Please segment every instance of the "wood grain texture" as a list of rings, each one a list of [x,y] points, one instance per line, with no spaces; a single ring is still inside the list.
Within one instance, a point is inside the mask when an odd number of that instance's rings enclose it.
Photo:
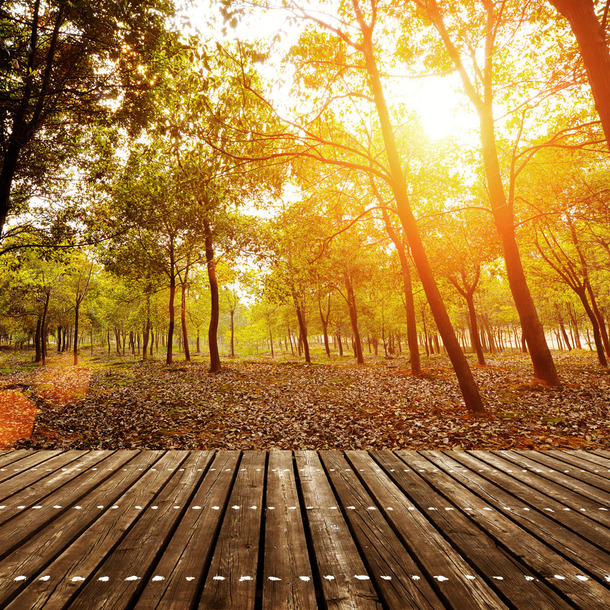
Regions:
[[[120,609],[236,608],[243,609],[437,609],[574,608],[592,610],[610,608],[610,476],[610,454],[602,452],[430,451],[415,452],[317,451],[11,451],[0,454],[0,607],[11,610],[71,608]]]

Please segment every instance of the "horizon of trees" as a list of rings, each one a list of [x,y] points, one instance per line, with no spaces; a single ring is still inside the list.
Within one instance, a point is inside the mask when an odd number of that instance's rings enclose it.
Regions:
[[[590,70],[591,50],[582,51],[568,21],[552,5],[504,0],[458,3],[448,0],[326,2],[326,15],[291,2],[286,5],[291,44],[283,37],[242,40],[235,34],[222,40],[180,27],[170,4],[151,1],[141,8],[145,21],[125,20],[130,7],[117,1],[106,13],[92,1],[66,12],[63,3],[36,1],[32,7],[16,0],[0,8],[0,26],[7,35],[2,64],[3,184],[8,190],[0,237],[0,342],[35,346],[35,360],[44,364],[49,350],[72,350],[76,364],[80,342],[148,358],[162,350],[167,364],[174,362],[174,345],[187,361],[207,343],[211,373],[221,370],[223,354],[282,351],[312,361],[311,340],[328,358],[350,354],[361,365],[367,353],[389,357],[407,353],[412,374],[421,375],[420,353],[447,353],[469,411],[485,411],[465,353],[473,352],[479,366],[486,366],[486,355],[509,349],[530,353],[534,376],[549,386],[560,384],[550,348],[593,350],[604,368],[610,355],[607,319],[610,315],[610,194],[609,151],[600,119],[604,100]],[[395,89],[403,78],[423,78],[426,74],[458,76],[463,100],[478,116],[479,131],[469,144],[427,135],[420,118]],[[249,11],[238,2],[219,2],[216,10],[237,33]],[[585,0],[603,33],[607,28],[607,4]],[[104,26],[104,36],[93,40],[85,16]],[[86,59],[75,67],[67,61],[77,49]]]

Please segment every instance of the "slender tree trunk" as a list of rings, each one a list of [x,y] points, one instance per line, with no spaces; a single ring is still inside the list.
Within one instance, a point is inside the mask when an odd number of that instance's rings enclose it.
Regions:
[[[210,357],[210,372],[215,373],[220,372],[222,368],[218,346],[218,328],[220,316],[219,293],[218,281],[216,274],[216,261],[214,255],[212,230],[208,222],[205,222],[205,241],[206,263],[210,288],[211,304],[211,313],[208,334],[208,338]]]
[[[235,358],[234,335],[234,317],[235,309],[231,307],[230,312],[230,340],[231,358]]]
[[[421,362],[417,334],[416,316],[412,285],[410,264],[407,257],[404,246],[398,236],[391,222],[387,212],[384,207],[382,210],[386,231],[390,237],[396,248],[398,253],[401,267],[407,324],[407,341],[410,353],[411,373],[418,377],[421,373]],[[373,188],[377,198],[382,203],[382,198],[375,187],[373,182]]]
[[[75,366],[78,364],[78,340],[79,322],[80,300],[77,299],[75,306],[74,329],[73,358],[73,362]]]
[[[583,286],[582,289],[575,291],[579,297],[587,315],[591,323],[594,337],[594,341],[599,363],[602,367],[607,367],[607,361],[602,338],[597,319],[587,299],[586,289]]]
[[[345,271],[344,278],[347,294],[347,302],[351,325],[354,336],[354,347],[355,357],[358,364],[364,364],[364,358],[363,354],[360,334],[358,326],[356,300],[352,282],[349,273]]]
[[[372,30],[362,22],[362,17],[358,16],[363,34],[363,51],[371,89],[376,106],[393,182],[392,186],[397,206],[397,210],[410,247],[417,270],[438,328],[441,333],[456,375],[467,409],[480,414],[485,411],[482,399],[466,358],[460,347],[435,279],[422,241],[416,221],[410,206],[399,154],[373,51]]]
[[[339,352],[339,356],[342,357],[343,355],[343,347],[341,335],[339,331],[338,331],[336,335],[337,343],[337,347]]]
[[[37,319],[35,334],[35,357],[34,362],[38,363],[42,361],[42,315],[40,312]]]
[[[561,334],[565,343],[567,349],[569,352],[572,348],[564,324],[559,305],[555,304],[556,313],[557,313],[558,322]]]
[[[480,339],[477,319],[477,315],[474,300],[474,296],[471,292],[464,295],[467,302],[468,308],[470,325],[469,327],[471,343],[476,354],[478,362],[481,366],[485,366],[486,364]]]
[[[599,308],[589,280],[587,278],[586,285],[587,291],[589,295],[591,303],[591,308],[598,323],[600,333],[605,352],[607,357],[610,357],[610,344],[604,318]]]
[[[310,364],[311,360],[308,340],[307,335],[307,330],[305,318],[304,314],[301,308],[295,294],[294,297],[296,311],[299,328],[299,345],[302,344],[306,363]]]
[[[186,269],[185,274],[184,282],[181,283],[181,316],[182,336],[184,347],[185,361],[189,362],[191,361],[190,350],[188,340],[188,333],[186,317],[187,310],[186,305],[186,291],[187,285],[186,283],[188,271]]]
[[[272,330],[270,322],[268,323],[269,337],[270,349],[271,353],[271,357],[274,358],[274,348]]]
[[[574,338],[574,342],[577,349],[582,349],[582,345],[580,339],[580,334],[578,322],[575,311],[571,304],[568,303],[568,311],[574,332],[573,334]]]
[[[171,266],[169,300],[168,310],[169,316],[169,320],[167,337],[166,356],[166,364],[170,365],[173,361],[173,345],[175,322],[175,306],[176,278],[173,260]]]

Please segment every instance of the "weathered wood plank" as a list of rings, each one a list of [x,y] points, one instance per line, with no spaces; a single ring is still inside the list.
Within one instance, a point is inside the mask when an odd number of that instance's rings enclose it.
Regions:
[[[265,534],[262,607],[268,610],[280,608],[287,610],[304,610],[317,608],[316,593],[301,509],[296,483],[292,452],[288,451],[271,451],[269,455],[265,512]]]
[[[482,463],[460,451],[451,456],[448,452],[426,451],[421,453],[433,463],[448,473],[462,485],[480,497],[482,501],[508,517],[524,530],[522,534],[536,536],[556,553],[548,551],[549,571],[553,580],[560,569],[552,564],[552,558],[557,553],[563,554],[576,569],[568,571],[569,578],[574,579],[585,587],[592,578],[596,578],[603,583],[610,563],[610,553],[590,543],[552,518],[555,513],[538,511],[500,487],[503,482],[511,483],[508,475],[486,473],[486,477],[493,478],[493,482],[477,471]],[[528,548],[519,536],[518,547],[520,553]],[[610,595],[610,589],[598,589],[598,594]],[[469,468],[469,472],[464,473],[456,467],[464,465]],[[598,526],[599,533],[607,534],[602,528]],[[528,496],[527,489],[523,496]]]
[[[554,471],[559,472],[563,475],[568,475],[567,482],[575,478],[580,482],[600,490],[605,493],[610,504],[610,493],[608,493],[610,486],[609,479],[598,473],[593,472],[592,469],[588,468],[586,463],[581,465],[566,466],[566,462],[556,457],[545,451],[546,452],[534,452],[534,455],[527,454],[528,457],[540,464],[542,468],[548,468],[549,475]]]
[[[0,453],[0,473],[2,469],[24,458],[33,454],[44,454],[46,451],[38,451],[34,452],[31,450],[19,449],[21,450],[6,450]],[[44,455],[37,455],[38,460],[42,461],[44,459]],[[59,450],[54,450],[53,453],[59,453]]]
[[[17,488],[10,484],[17,483],[17,479],[12,479],[5,484],[3,491],[8,491],[12,487],[17,490],[3,498],[2,503],[7,507],[0,511],[0,525],[22,512],[42,503],[50,496],[58,491],[64,484],[72,482],[76,476],[86,477],[89,469],[97,466],[108,457],[108,452],[100,451],[95,451],[74,455],[69,452],[62,454],[69,462],[60,461],[53,464],[52,472],[46,472],[47,468],[33,474],[31,469],[23,474],[32,475],[37,478],[28,477],[26,481],[20,479]]]
[[[21,511],[16,518],[11,519],[0,526],[0,539],[3,543],[0,553],[0,559],[19,547],[26,540],[48,525],[66,510],[78,510],[73,508],[93,490],[112,475],[115,470],[122,467],[138,453],[129,451],[113,453],[105,458],[98,469],[83,473],[67,481],[56,491],[47,496],[42,504]],[[21,505],[17,505],[17,511]]]
[[[602,457],[595,453],[589,451],[577,450],[572,451],[557,451],[561,454],[566,453],[570,456],[576,456],[580,459],[585,460],[590,463],[595,465],[600,468],[606,473],[610,475],[610,459]]]
[[[261,451],[250,451],[243,454],[231,494],[199,603],[200,609],[223,608],[237,608],[248,610],[254,607],[256,597],[258,561],[263,502],[263,495],[266,464],[266,453]]]
[[[585,473],[580,473],[578,478],[569,475],[562,472],[558,472],[552,460],[541,455],[537,452],[505,451],[504,456],[508,459],[535,472],[541,478],[546,479],[556,485],[560,485],[571,491],[578,493],[581,497],[586,498],[604,506],[610,506],[610,492],[602,490],[597,486],[587,482],[588,478]]]
[[[192,608],[203,583],[203,577],[209,566],[214,546],[223,516],[226,509],[240,455],[239,451],[219,451],[198,488],[161,558],[154,569],[154,576],[148,579],[135,607],[142,610],[157,608],[165,610],[187,608]]]
[[[429,582],[435,587],[447,608],[493,608],[499,610],[507,607],[482,578],[474,578],[472,566],[439,533],[424,516],[391,480],[366,451],[348,451],[346,454],[352,466],[363,480],[366,487],[376,499],[383,514],[402,538],[404,544],[416,558]]]
[[[121,466],[126,463],[132,466],[127,469],[115,468],[110,476],[105,471],[99,470],[99,486],[93,486],[78,510],[74,504],[64,504],[59,508],[49,507],[58,514],[55,519],[44,518],[46,527],[40,528],[28,539],[18,538],[17,543],[12,545],[13,552],[0,562],[0,607],[24,588],[27,601],[16,602],[15,608],[27,608],[42,607],[51,594],[56,600],[65,594],[66,585],[70,590],[68,597],[80,586],[82,575],[90,573],[104,558],[139,513],[129,502],[122,502],[119,508],[115,503],[126,490],[141,478],[139,490],[147,496],[155,493],[154,482],[141,475],[162,456],[161,452],[148,451],[143,453],[133,452],[118,453],[109,456],[115,465]],[[70,571],[75,581],[65,582]],[[131,508],[127,518],[124,512]],[[59,602],[56,607],[64,605]]]
[[[537,575],[525,564],[497,545],[497,541],[489,537],[481,527],[472,521],[470,512],[468,512],[470,497],[464,498],[462,490],[457,489],[458,496],[449,500],[423,478],[421,458],[412,452],[396,452],[401,460],[382,452],[373,452],[373,456],[380,463],[420,510],[426,514],[433,525],[475,566],[478,573],[489,585],[494,587],[500,596],[520,607],[527,607],[533,605],[551,608],[566,608],[570,607],[562,598],[538,580]]]
[[[572,466],[576,466],[594,474],[596,474],[610,481],[610,463],[603,459],[588,452],[580,451],[571,451],[551,450],[546,453],[566,465],[563,468],[568,469]]]
[[[339,508],[337,500],[327,479],[317,454],[312,451],[295,451],[299,479],[306,511],[305,516],[312,542],[318,574],[326,607],[330,609],[350,609],[359,610],[378,609],[382,607],[361,557]]]
[[[600,504],[585,497],[550,479],[541,476],[535,471],[537,468],[536,464],[511,461],[506,453],[502,453],[479,451],[472,451],[471,454],[491,466],[508,474],[544,495],[547,499],[541,498],[538,508],[543,509],[552,505],[548,502],[556,501],[563,505],[561,509],[567,508],[581,514],[581,518],[595,520],[605,527],[609,525],[608,513],[599,510]]]
[[[58,451],[25,452],[23,457],[0,468],[0,499],[4,498],[18,490],[22,489],[28,486],[28,481],[34,480],[39,476],[44,476],[45,473],[51,472],[60,465],[62,466],[77,458],[73,456],[78,457],[78,452],[74,452],[71,457],[65,457],[66,452]]]
[[[173,473],[154,499],[155,510],[150,506],[145,510],[111,553],[98,568],[92,578],[87,581],[70,603],[69,608],[88,610],[95,608],[100,610],[131,607],[137,598],[139,592],[153,575],[154,569],[160,555],[168,543],[177,523],[193,495],[194,488],[203,477],[203,472],[212,456],[209,452],[190,452],[172,451],[167,454],[173,461],[172,465],[165,469]]]
[[[379,510],[374,500],[366,491],[351,468],[338,451],[321,451],[320,456],[342,507],[345,517],[381,598],[385,605],[394,608],[445,608],[426,578],[422,578],[421,571],[408,551],[402,544]]]

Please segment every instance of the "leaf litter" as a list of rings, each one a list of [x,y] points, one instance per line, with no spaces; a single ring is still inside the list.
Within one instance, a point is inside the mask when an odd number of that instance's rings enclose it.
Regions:
[[[409,375],[405,359],[371,362],[361,367],[345,362],[309,365],[265,360],[229,361],[219,374],[209,374],[205,363],[165,365],[158,362],[109,363],[77,373],[65,368],[54,374],[47,364],[43,383],[25,384],[24,392],[38,410],[32,436],[14,443],[14,447],[44,449],[56,448],[91,449],[141,448],[146,449],[413,449],[610,449],[610,373],[596,365],[590,352],[574,352],[556,357],[563,384],[560,389],[549,389],[531,380],[531,366],[526,355],[496,355],[487,367],[472,367],[489,412],[479,418],[467,413],[447,359],[439,356],[425,360],[426,368],[422,378]],[[1,375],[0,388],[9,386],[11,379]]]

